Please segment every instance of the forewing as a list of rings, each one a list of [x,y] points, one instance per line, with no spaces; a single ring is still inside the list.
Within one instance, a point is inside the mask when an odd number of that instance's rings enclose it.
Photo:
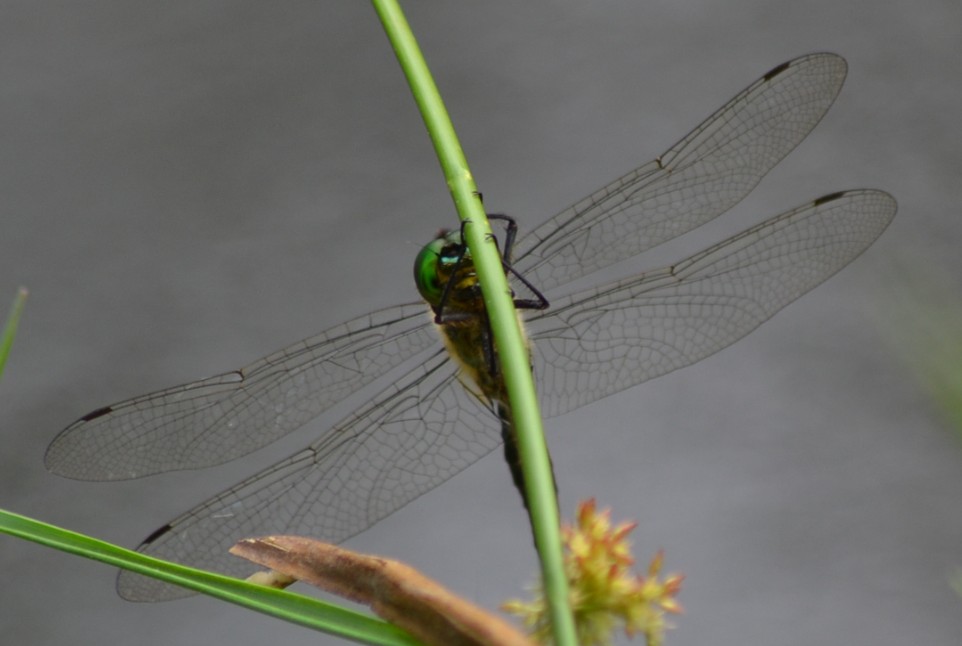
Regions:
[[[625,175],[542,224],[517,243],[513,265],[538,289],[547,290],[639,253],[693,229],[723,213],[744,198],[772,168],[805,138],[831,106],[843,83],[847,68],[845,60],[835,54],[821,53],[800,57],[777,67],[744,90],[657,159]]]
[[[700,360],[742,338],[775,313],[837,272],[870,246],[895,216],[896,203],[889,194],[874,190],[854,190],[830,195],[772,218],[672,266],[554,301],[550,311],[535,315],[527,324],[534,345],[535,367],[545,415],[557,415]]]
[[[285,533],[306,535],[332,542],[341,541],[365,529],[465,468],[501,444],[499,425],[495,416],[457,382],[454,366],[442,350],[378,396],[367,407],[345,419],[308,448],[198,506],[159,530],[140,547],[142,553],[236,576],[247,576],[258,568],[226,552],[240,538]],[[117,583],[120,594],[130,600],[155,601],[190,595],[189,591],[128,572],[121,572]]]
[[[50,445],[45,456],[46,467],[59,475],[86,480],[114,480],[136,478],[166,471],[198,468],[223,463],[251,452],[297,429],[323,411],[417,353],[437,344],[437,335],[430,325],[425,304],[410,304],[382,310],[354,319],[261,359],[241,369],[124,401],[87,414],[60,433]]]

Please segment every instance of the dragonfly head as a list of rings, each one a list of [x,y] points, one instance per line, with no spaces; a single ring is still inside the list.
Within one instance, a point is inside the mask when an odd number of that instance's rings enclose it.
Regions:
[[[459,230],[450,231],[442,230],[435,239],[423,247],[416,258],[414,266],[414,276],[417,289],[426,302],[434,308],[439,307],[447,283],[462,257],[467,253]]]

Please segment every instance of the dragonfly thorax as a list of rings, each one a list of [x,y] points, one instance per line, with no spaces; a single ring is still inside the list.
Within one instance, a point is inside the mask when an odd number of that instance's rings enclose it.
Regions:
[[[473,260],[463,240],[460,231],[443,231],[423,248],[415,261],[414,272],[418,290],[434,314],[434,322],[450,356],[461,367],[462,381],[468,389],[487,402],[504,401],[504,386],[488,321],[481,289]]]

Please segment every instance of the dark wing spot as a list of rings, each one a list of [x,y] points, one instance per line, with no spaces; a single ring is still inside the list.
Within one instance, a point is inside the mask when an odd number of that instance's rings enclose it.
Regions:
[[[781,73],[790,66],[790,61],[781,64],[777,66],[764,75],[764,80],[769,81]]]
[[[80,421],[87,422],[97,418],[108,414],[113,411],[112,406],[105,406],[95,410],[83,416]]]
[[[843,196],[847,192],[843,191],[833,193],[817,198],[814,202],[814,206],[818,206],[834,200],[838,199]]]
[[[141,547],[147,546],[172,529],[172,525],[168,524],[159,528],[153,532],[146,538],[142,542],[140,546]]]

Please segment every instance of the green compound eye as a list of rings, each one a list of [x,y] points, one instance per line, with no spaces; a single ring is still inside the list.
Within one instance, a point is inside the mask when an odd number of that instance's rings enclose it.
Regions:
[[[415,259],[414,268],[414,278],[418,290],[424,300],[433,306],[439,305],[442,296],[443,288],[438,272],[438,267],[443,249],[447,242],[446,237],[439,237],[424,246]]]
[[[419,292],[427,303],[433,307],[440,306],[445,286],[445,282],[450,279],[450,273],[468,252],[464,249],[460,230],[442,231],[437,238],[425,246],[417,256],[414,266],[414,274],[415,282]]]

